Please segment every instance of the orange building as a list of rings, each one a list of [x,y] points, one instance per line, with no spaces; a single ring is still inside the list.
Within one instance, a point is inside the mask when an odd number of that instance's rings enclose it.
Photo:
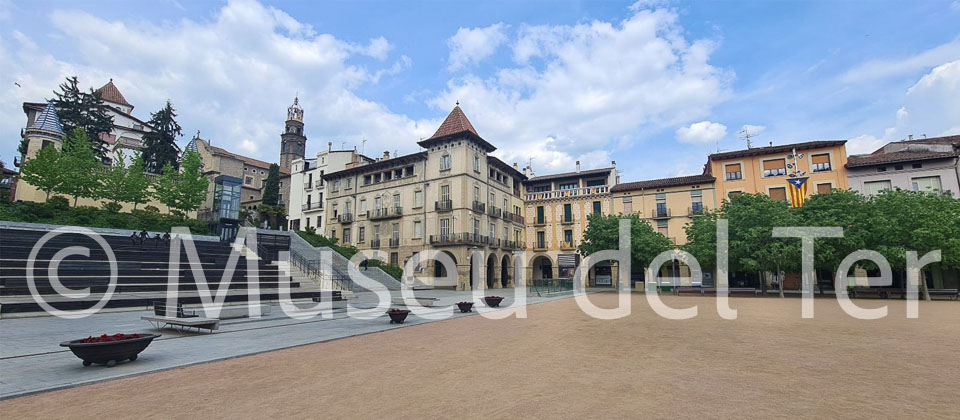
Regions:
[[[820,193],[829,193],[831,189],[848,189],[849,185],[845,168],[847,157],[844,140],[818,141],[753,148],[742,150],[710,154],[704,172],[716,178],[716,191],[718,202],[736,193],[763,193],[775,199],[788,200],[787,181],[795,170],[794,165],[809,178],[807,182],[807,196]],[[796,159],[791,158],[793,153],[803,156]]]

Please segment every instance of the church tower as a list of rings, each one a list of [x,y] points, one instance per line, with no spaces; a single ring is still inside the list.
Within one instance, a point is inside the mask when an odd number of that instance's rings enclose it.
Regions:
[[[289,172],[292,161],[305,156],[305,150],[306,138],[303,132],[303,111],[298,103],[298,99],[296,96],[293,103],[288,109],[284,132],[281,136],[280,166],[283,171]]]

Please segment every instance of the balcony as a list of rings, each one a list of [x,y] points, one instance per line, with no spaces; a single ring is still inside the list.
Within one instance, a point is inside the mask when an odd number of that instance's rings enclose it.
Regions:
[[[519,214],[510,213],[511,220],[515,223],[520,224],[524,224],[524,218]]]
[[[502,216],[502,211],[501,209],[494,206],[489,206],[488,211],[488,215],[495,218],[501,218]]]
[[[435,203],[435,210],[438,212],[448,212],[452,210],[452,200],[441,200],[436,202]]]
[[[372,249],[379,249],[380,247],[380,239],[374,239],[370,241],[370,244],[369,248]]]
[[[487,245],[489,242],[489,238],[485,236],[469,233],[462,233],[458,234],[451,234],[431,235],[429,238],[430,245],[437,246],[475,245]]]
[[[302,207],[302,211],[306,211],[321,210],[323,209],[322,204],[321,202],[314,202],[312,203],[303,204]]]
[[[313,183],[308,181],[304,183],[304,190],[309,191],[313,189],[314,188]]]
[[[493,238],[489,238],[489,246],[492,248],[499,248],[501,245],[501,240],[499,239]]]
[[[689,207],[688,210],[688,216],[700,216],[704,214],[707,210],[707,208],[701,205],[702,206],[696,207]]]
[[[340,223],[345,223],[343,224],[352,223],[354,220],[354,215],[351,213],[345,213],[337,216],[337,221]]]
[[[318,180],[314,181],[314,187],[318,189],[322,189],[324,186],[322,178],[321,180]]]
[[[546,249],[545,243],[536,243],[533,248],[535,252],[536,251],[545,251]]]
[[[402,216],[402,207],[388,207],[386,208],[380,208],[374,210],[368,214],[369,219],[373,220],[386,219],[394,218]]]
[[[392,248],[398,248],[400,244],[400,238],[390,238],[389,241],[389,247]]]
[[[472,206],[472,210],[479,213],[485,213],[485,209],[486,207],[485,203],[484,203],[477,201],[473,201]]]
[[[671,217],[672,213],[671,209],[667,208],[657,208],[653,210],[651,217],[654,219],[665,219]]]
[[[610,186],[608,185],[604,185],[600,186],[594,186],[569,189],[534,192],[529,192],[525,194],[525,201],[535,201],[567,198],[591,196],[608,194]]]
[[[561,223],[561,224],[565,225],[569,225],[574,223],[574,220],[571,215],[571,217],[566,217],[566,216],[562,218]]]
[[[520,249],[520,245],[518,242],[512,241],[502,240],[501,245],[501,247],[505,250],[513,250]]]
[[[560,245],[561,250],[575,250],[576,248],[575,244],[571,241],[562,241]]]

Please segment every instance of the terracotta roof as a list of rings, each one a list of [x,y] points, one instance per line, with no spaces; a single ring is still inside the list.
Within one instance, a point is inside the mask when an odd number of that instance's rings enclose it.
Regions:
[[[269,169],[270,163],[238,154],[233,153],[218,147],[207,145],[212,154],[229,157],[241,161],[250,166],[256,167],[264,169]],[[281,175],[289,175],[289,171],[281,167],[280,170]]]
[[[670,187],[711,183],[715,182],[715,178],[710,175],[694,175],[690,176],[686,176],[639,181],[619,184],[611,187],[611,192],[617,192],[637,190],[663,188]]]
[[[856,155],[848,157],[847,168],[865,167],[884,164],[917,161],[951,158],[957,157],[960,152],[928,152],[906,151],[897,152],[863,155]]]
[[[844,145],[847,140],[828,140],[824,141],[813,141],[789,144],[753,148],[735,151],[716,153],[709,155],[709,160],[720,160],[743,157],[789,152],[794,149],[801,150],[807,150]]]
[[[37,116],[33,123],[27,129],[32,129],[46,131],[63,135],[63,130],[54,105],[54,103],[51,99],[46,105],[44,109]]]
[[[616,170],[612,166],[607,168],[604,168],[588,170],[584,170],[577,172],[570,172],[533,177],[528,179],[525,183],[526,184],[534,183],[542,181],[567,178],[574,178],[598,175],[603,174],[609,175],[610,172]]]
[[[111,78],[110,81],[105,85],[97,90],[103,100],[112,102],[123,105],[130,106],[134,106],[129,103],[126,100],[119,90],[114,84]]]
[[[435,133],[430,138],[417,142],[421,147],[428,148],[433,144],[439,141],[458,135],[464,136],[472,139],[477,142],[489,152],[496,150],[494,146],[482,139],[459,106],[457,104],[446,118]]]

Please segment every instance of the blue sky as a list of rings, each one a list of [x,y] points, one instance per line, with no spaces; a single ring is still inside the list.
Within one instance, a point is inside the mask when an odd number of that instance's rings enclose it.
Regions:
[[[19,104],[48,98],[64,77],[76,74],[84,86],[98,87],[112,78],[135,108],[134,115],[145,120],[169,98],[179,111],[185,142],[197,131],[220,147],[276,162],[285,109],[298,92],[305,111],[308,154],[316,153],[328,144],[362,147],[367,155],[415,152],[417,139],[430,136],[457,100],[483,137],[500,148],[495,154],[509,162],[531,163],[538,174],[571,170],[578,159],[587,167],[601,167],[616,159],[625,181],[698,173],[710,151],[744,148],[736,132],[749,125],[757,144],[797,142],[818,139],[848,139],[849,153],[862,153],[911,134],[933,136],[960,132],[960,1],[749,1],[602,1],[390,2],[170,1],[16,2],[0,0],[0,133],[0,159],[11,162],[25,120]]]

